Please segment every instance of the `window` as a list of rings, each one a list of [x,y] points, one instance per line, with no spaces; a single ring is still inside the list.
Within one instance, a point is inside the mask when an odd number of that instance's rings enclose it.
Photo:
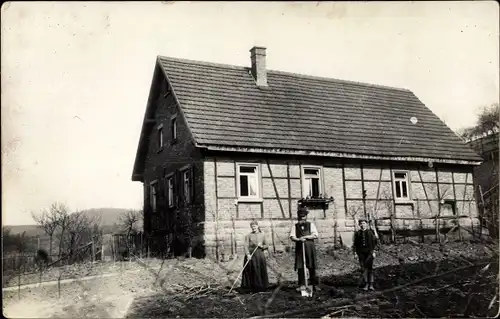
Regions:
[[[171,130],[172,142],[175,142],[177,138],[177,120],[176,116],[173,116],[171,119]]]
[[[162,89],[164,93],[164,98],[166,98],[170,93],[169,86],[166,79],[163,81],[163,85]]]
[[[394,172],[393,177],[394,189],[395,199],[398,200],[408,200],[410,199],[409,192],[409,185],[408,172]]]
[[[157,127],[157,146],[158,150],[162,150],[164,145],[163,124],[162,126],[162,124]]]
[[[303,193],[304,197],[315,198],[320,197],[321,193],[321,185],[320,181],[321,173],[321,169],[312,167],[303,167]]]
[[[191,171],[192,170],[188,169],[182,172],[183,182],[183,197],[185,202],[187,203],[191,202],[191,196],[192,184]]]
[[[237,164],[237,185],[238,197],[241,199],[260,199],[259,182],[259,168],[258,164]]]
[[[157,188],[158,184],[157,181],[153,181],[150,185],[150,205],[153,212],[156,212],[157,208]]]
[[[173,207],[174,205],[174,181],[173,176],[169,176],[171,177],[167,177],[167,199],[168,207]]]
[[[444,216],[451,216],[456,215],[456,204],[454,200],[443,200],[441,203],[442,207],[441,208],[441,215]]]

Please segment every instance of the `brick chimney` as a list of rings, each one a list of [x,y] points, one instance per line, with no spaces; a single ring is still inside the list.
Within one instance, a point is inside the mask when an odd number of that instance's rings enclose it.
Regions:
[[[255,46],[250,50],[251,54],[251,72],[256,82],[257,86],[267,87],[267,81],[266,58],[266,47],[261,47]]]

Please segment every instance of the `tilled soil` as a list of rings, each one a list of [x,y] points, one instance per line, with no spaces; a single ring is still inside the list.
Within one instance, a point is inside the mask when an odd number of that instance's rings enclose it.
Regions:
[[[268,291],[256,294],[228,293],[229,286],[218,289],[202,289],[198,295],[195,291],[178,290],[174,293],[164,293],[135,299],[128,313],[127,318],[141,317],[156,318],[180,317],[205,318],[225,317],[234,318],[276,314],[280,317],[320,317],[324,316],[339,317],[396,317],[483,316],[496,314],[499,302],[495,302],[488,312],[488,308],[497,288],[498,260],[492,258],[489,250],[478,244],[449,243],[445,246],[433,245],[417,245],[407,244],[386,246],[379,252],[375,263],[376,271],[376,289],[380,291],[406,284],[418,279],[478,263],[483,265],[492,262],[488,268],[480,275],[476,275],[481,267],[475,267],[445,276],[433,278],[394,292],[377,295],[360,291],[358,285],[360,276],[356,259],[349,251],[320,251],[318,258],[320,262],[321,290],[314,293],[313,298],[305,298],[295,291],[296,285],[292,259],[288,254],[277,256],[269,256],[268,260],[270,277],[277,278],[273,269],[281,271],[283,275],[281,285],[274,284]],[[369,298],[366,302],[353,300],[363,297]]]
[[[160,317],[245,317],[263,314],[265,308],[268,314],[311,308],[320,308],[332,302],[343,302],[344,308],[332,308],[287,315],[280,317],[318,317],[326,315],[368,317],[372,316],[395,317],[401,316],[416,317],[451,315],[455,317],[462,313],[477,315],[496,313],[499,304],[495,301],[491,310],[486,311],[498,285],[496,276],[498,272],[497,261],[478,277],[476,267],[452,275],[429,280],[393,293],[378,296],[367,302],[353,302],[352,298],[366,295],[357,288],[358,273],[356,260],[350,251],[344,250],[331,251],[322,249],[318,252],[319,270],[323,290],[314,293],[313,298],[303,298],[295,290],[296,274],[293,269],[293,255],[286,253],[268,255],[269,277],[274,286],[267,292],[256,294],[228,293],[242,266],[242,259],[221,263],[208,259],[164,260],[151,260],[93,265],[92,272],[82,271],[83,266],[65,269],[64,278],[81,278],[82,274],[118,273],[116,276],[75,282],[61,285],[60,293],[57,285],[23,289],[16,291],[4,292],[4,314],[11,318],[77,317],[81,318]],[[481,244],[461,243],[449,243],[444,246],[406,244],[386,246],[378,254],[375,262],[376,284],[378,290],[394,287],[434,273],[439,263],[438,273],[483,260],[491,260],[491,252]],[[54,269],[46,272],[46,279],[59,277],[59,269]],[[272,293],[279,276],[282,285]],[[24,283],[38,282],[39,278],[33,277],[31,282],[25,279]]]
[[[215,290],[198,298],[186,300],[183,294],[163,294],[136,299],[127,316],[129,318],[139,317],[158,318],[180,317],[203,318],[236,318],[263,315],[282,314],[277,317],[320,317],[330,314],[334,317],[344,316],[353,317],[426,317],[493,316],[498,310],[498,303],[488,312],[489,304],[495,293],[495,284],[490,280],[498,274],[498,265],[493,265],[474,281],[474,276],[481,267],[475,267],[442,277],[428,280],[398,291],[378,296],[370,292],[362,292],[358,287],[359,273],[354,272],[347,275],[322,277],[322,291],[315,291],[312,298],[305,298],[295,291],[295,282],[283,282],[281,287],[275,285],[265,292],[254,294],[236,294],[227,295],[227,290]],[[384,290],[433,274],[437,266],[436,261],[398,266],[387,266],[377,269],[377,290]],[[458,260],[446,260],[440,263],[439,272],[444,272],[469,265]],[[353,298],[360,298],[364,296],[368,297],[367,301],[356,302]],[[300,312],[290,314],[291,310]],[[332,306],[326,307],[333,302]]]

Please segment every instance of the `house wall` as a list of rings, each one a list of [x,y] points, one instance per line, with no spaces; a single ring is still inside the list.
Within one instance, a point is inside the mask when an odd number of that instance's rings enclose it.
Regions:
[[[173,95],[169,93],[165,96],[167,92],[166,82],[163,80],[156,85],[162,85],[156,100],[157,106],[154,116],[155,122],[150,128],[147,155],[145,160],[144,181],[144,228],[146,236],[152,237],[151,251],[157,251],[165,248],[166,243],[161,240],[168,236],[174,237],[175,227],[179,225],[179,218],[183,216],[191,216],[193,223],[198,223],[204,220],[203,197],[203,165],[200,151],[195,148],[185,120],[181,113]],[[181,178],[180,169],[192,169],[193,179],[193,193],[194,197],[191,203],[185,203],[179,196],[181,189]],[[175,206],[171,208],[167,206],[167,184],[166,177],[173,174],[176,180],[176,188],[174,194]],[[149,184],[154,180],[158,181],[157,210],[153,212],[150,202]],[[164,137],[164,147],[160,150],[157,143],[157,126],[163,123]],[[177,140],[173,141],[171,130],[171,118],[176,114],[177,128]],[[183,253],[186,249],[186,244],[177,239],[174,245],[178,254]],[[194,245],[202,243],[199,241]]]
[[[424,228],[433,229],[436,215],[440,218],[440,227],[449,227],[457,218],[463,227],[477,224],[476,204],[474,198],[472,168],[448,167],[429,168],[422,166],[369,162],[345,163],[341,161],[304,159],[294,160],[283,158],[269,160],[270,170],[265,158],[238,156],[211,156],[204,159],[204,186],[206,214],[205,231],[205,242],[208,254],[215,253],[230,255],[236,253],[241,253],[244,236],[250,231],[250,220],[257,219],[262,229],[267,233],[270,244],[281,250],[290,244],[288,233],[295,220],[298,200],[304,197],[302,186],[302,166],[314,165],[322,168],[322,190],[328,197],[333,196],[334,200],[327,209],[310,209],[309,220],[314,221],[320,234],[319,243],[324,244],[342,243],[350,246],[355,223],[354,219],[364,215],[365,211],[377,218],[378,228],[382,231],[389,231],[391,214],[395,225],[399,230]],[[237,198],[236,163],[256,162],[260,164],[262,201],[256,202],[239,202]],[[398,203],[393,200],[392,173],[396,170],[408,170],[410,177],[410,192],[412,205],[408,203]],[[452,199],[456,201],[456,210],[455,214],[439,205],[441,199]],[[363,202],[363,190],[367,194]],[[276,191],[273,186],[273,179],[276,186]]]
[[[439,228],[446,228],[453,227],[457,221],[464,227],[477,225],[477,205],[475,200],[472,168],[464,168],[445,166],[431,168],[423,166],[394,164],[379,166],[371,164],[346,165],[344,181],[347,189],[346,204],[348,216],[357,211],[366,211],[376,218],[378,229],[382,231],[388,231],[391,227],[391,216],[393,226],[398,230],[416,231],[422,229],[434,229],[436,224],[435,218],[439,218]],[[394,199],[393,175],[394,171],[408,171],[410,183],[410,200],[401,202]],[[441,203],[452,199],[455,203],[455,211],[448,205]],[[367,192],[364,204],[359,190],[363,188]],[[352,183],[356,185],[350,187],[354,190],[349,193],[349,187]]]

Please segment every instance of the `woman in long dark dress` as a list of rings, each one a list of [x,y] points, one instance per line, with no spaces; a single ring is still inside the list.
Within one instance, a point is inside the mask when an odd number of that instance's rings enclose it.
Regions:
[[[243,272],[241,287],[244,290],[249,290],[253,292],[258,292],[266,290],[268,286],[268,277],[266,259],[264,253],[267,248],[266,237],[258,225],[257,221],[252,221],[251,224],[252,232],[245,237],[245,251],[244,266],[249,259],[250,259]]]

